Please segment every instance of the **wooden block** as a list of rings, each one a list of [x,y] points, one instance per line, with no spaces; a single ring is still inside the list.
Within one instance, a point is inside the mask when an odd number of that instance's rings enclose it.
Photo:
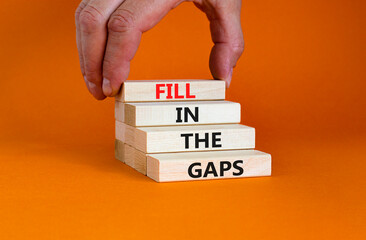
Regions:
[[[134,149],[134,169],[135,169],[139,172],[145,175],[147,174],[147,154],[144,153],[136,149]]]
[[[118,101],[115,101],[115,112],[114,110],[115,119],[121,122],[125,122],[125,118],[126,114],[125,107],[126,104]]]
[[[133,168],[134,168],[134,157],[135,153],[134,151],[135,149],[131,146],[127,145],[129,144],[124,144],[125,152],[123,153],[125,153],[124,157],[125,161],[125,164]]]
[[[220,150],[243,149],[253,149],[255,146],[255,129],[250,127],[238,124],[206,125],[180,126],[154,127],[133,127],[123,123],[116,121],[116,138],[128,144],[145,153],[181,152],[186,151],[197,151]]]
[[[125,154],[125,147],[123,142],[119,140],[116,139],[115,142],[115,158],[122,162],[125,162],[124,156]]]
[[[153,126],[176,125],[208,124],[233,123],[239,123],[241,118],[240,103],[238,103],[227,101],[210,101],[188,102],[159,102],[137,103],[124,103],[116,101],[115,104],[115,118],[119,121],[132,126]]]
[[[271,155],[269,154],[254,150],[235,150],[233,151],[197,152],[177,153],[149,154],[147,158],[147,176],[158,182],[183,181],[228,178],[239,178],[246,177],[267,176],[271,176]]]
[[[146,154],[121,141],[116,139],[115,142],[115,153],[116,159],[117,159],[123,162],[129,166],[135,169],[139,172],[145,175],[146,175],[146,166],[147,158]]]
[[[120,141],[124,143],[128,144],[135,147],[135,132],[138,132],[139,134],[139,131],[133,127],[121,122],[117,121],[115,121],[115,138]]]
[[[127,102],[140,102],[163,101],[186,101],[209,100],[225,100],[225,82],[221,80],[134,80],[124,82],[121,92],[116,97],[116,101]]]
[[[115,158],[128,165],[132,167],[133,167],[134,159],[134,148],[126,144],[122,141],[116,139],[115,142]]]

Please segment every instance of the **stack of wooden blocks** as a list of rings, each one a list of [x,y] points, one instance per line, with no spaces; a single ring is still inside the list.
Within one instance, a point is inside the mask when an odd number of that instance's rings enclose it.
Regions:
[[[240,125],[241,115],[241,108],[239,103],[225,101],[225,82],[216,80],[160,80],[156,81],[125,81],[121,93],[116,97],[115,106],[116,129],[115,154],[116,158],[140,172],[158,182],[201,180],[207,179],[267,176],[271,176],[271,155],[255,150],[255,129],[251,127]]]

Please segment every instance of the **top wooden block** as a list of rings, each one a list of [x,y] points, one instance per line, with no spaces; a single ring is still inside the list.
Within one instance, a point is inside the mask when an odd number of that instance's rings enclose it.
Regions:
[[[116,101],[127,102],[142,102],[165,101],[187,101],[210,100],[225,100],[225,81],[217,80],[133,80],[124,82],[120,93],[116,97]]]

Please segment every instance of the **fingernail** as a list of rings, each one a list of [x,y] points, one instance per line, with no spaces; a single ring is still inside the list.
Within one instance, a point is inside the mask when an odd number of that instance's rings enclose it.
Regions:
[[[103,89],[103,93],[107,96],[108,96],[112,95],[113,89],[112,91],[111,83],[108,79],[104,78],[103,79],[103,86],[102,84]]]
[[[227,78],[226,79],[226,87],[229,88],[231,81],[233,72],[233,68],[232,67]]]
[[[92,82],[88,82],[89,90],[94,96],[97,94],[97,85],[96,84]]]
[[[86,76],[82,76],[84,77],[84,81],[88,89],[89,89],[89,82],[87,80]]]

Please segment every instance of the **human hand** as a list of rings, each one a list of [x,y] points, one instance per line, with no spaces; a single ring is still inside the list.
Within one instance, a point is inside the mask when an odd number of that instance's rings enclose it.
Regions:
[[[130,63],[136,52],[141,39],[141,35],[153,27],[172,9],[185,0],[83,0],[75,12],[77,45],[81,69],[84,79],[89,91],[96,99],[101,100],[107,96],[111,97],[117,94],[123,82],[128,78]],[[241,0],[190,0],[201,10],[206,14],[210,22],[211,35],[214,45],[211,51],[209,64],[212,75],[215,79],[225,80],[228,87],[231,81],[232,72],[244,48],[244,42],[242,34],[240,19]]]

